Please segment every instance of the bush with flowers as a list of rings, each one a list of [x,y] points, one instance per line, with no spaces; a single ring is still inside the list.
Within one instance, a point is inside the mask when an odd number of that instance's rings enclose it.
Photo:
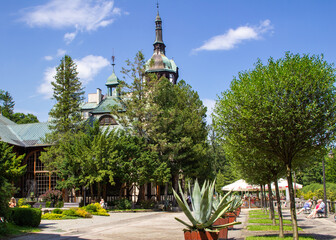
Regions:
[[[54,205],[63,200],[62,196],[62,192],[58,190],[48,190],[43,194],[38,197],[42,199],[42,201],[46,202],[50,202]]]

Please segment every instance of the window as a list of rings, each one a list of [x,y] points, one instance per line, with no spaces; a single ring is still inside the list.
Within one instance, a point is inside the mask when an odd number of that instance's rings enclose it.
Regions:
[[[105,115],[101,117],[99,121],[100,123],[100,125],[117,125],[117,123],[112,116],[106,115]]]

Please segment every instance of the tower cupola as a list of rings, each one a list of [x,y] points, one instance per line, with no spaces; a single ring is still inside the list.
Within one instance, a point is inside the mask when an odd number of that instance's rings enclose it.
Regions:
[[[155,19],[155,40],[153,45],[154,47],[154,51],[152,56],[146,63],[146,68],[145,72],[148,73],[154,73],[156,74],[158,78],[164,77],[168,79],[174,84],[176,84],[178,77],[178,68],[175,63],[173,59],[169,59],[164,55],[166,54],[165,49],[166,46],[163,41],[162,32],[162,22],[161,18],[159,14],[159,7],[157,3],[157,15]]]
[[[119,84],[119,80],[115,73],[114,67],[115,65],[114,60],[115,62],[115,56],[112,56],[112,60],[113,72],[108,78],[105,85],[107,86],[107,97],[119,97],[119,92],[118,94],[117,88]]]

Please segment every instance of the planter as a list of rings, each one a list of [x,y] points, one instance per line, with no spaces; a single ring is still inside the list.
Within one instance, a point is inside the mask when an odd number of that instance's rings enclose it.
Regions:
[[[225,214],[225,218],[228,218],[229,222],[230,223],[234,222],[236,218],[236,217],[235,213],[230,212]],[[231,226],[229,226],[228,229],[233,229],[233,225]]]
[[[184,239],[187,240],[219,240],[219,233],[203,231],[185,231],[184,234]]]
[[[218,230],[220,231],[219,234],[219,238],[217,239],[222,240],[228,239],[228,228],[223,228],[225,229]],[[227,224],[229,223],[229,219],[227,218],[221,218],[217,219],[213,225],[215,226],[216,225],[222,225]]]

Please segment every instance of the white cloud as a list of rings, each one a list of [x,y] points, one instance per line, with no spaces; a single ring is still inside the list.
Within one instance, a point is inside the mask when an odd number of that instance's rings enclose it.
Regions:
[[[84,85],[88,84],[103,68],[109,65],[109,61],[105,58],[101,56],[99,56],[89,55],[81,59],[75,61],[77,65],[77,70],[79,74],[79,78],[80,78]]]
[[[262,34],[263,34],[274,28],[271,24],[270,20],[265,20],[258,25],[260,26],[242,26],[235,29],[230,29],[224,34],[215,36],[208,40],[200,47],[193,50],[195,52],[205,50],[211,51],[212,50],[229,50],[235,47],[243,41],[246,40],[256,40],[261,39]]]
[[[74,28],[75,32],[69,32],[64,35],[64,40],[69,44],[76,36],[78,31],[84,32],[85,31],[89,32],[113,23],[115,17],[122,14],[121,8],[114,7],[114,1],[106,0],[73,0],[69,1],[63,0],[50,0],[48,3],[29,8],[23,10],[23,15],[21,19],[23,21],[31,27],[48,27],[57,29]]]
[[[53,60],[53,57],[52,56],[46,56],[43,58],[47,61],[49,61]]]
[[[56,73],[56,71],[55,67],[49,67],[45,70],[44,75],[43,83],[39,86],[37,92],[43,95],[44,95],[45,98],[51,98],[53,94],[53,90],[52,87],[51,82],[54,81],[54,77]]]
[[[76,59],[74,60],[77,65],[77,68],[78,76],[82,82],[84,86],[94,79],[95,76],[105,67],[109,65],[109,61],[105,58],[101,56],[100,56],[89,55],[81,59]],[[37,89],[38,93],[42,94],[47,99],[52,97],[53,93],[51,82],[54,81],[54,77],[56,74],[56,66],[54,67],[49,67],[45,70],[42,84]]]
[[[77,31],[70,33],[66,33],[64,36],[64,41],[67,43],[65,44],[70,44],[75,38],[77,34]]]
[[[215,100],[211,99],[204,99],[202,100],[205,107],[206,106],[207,108],[207,113],[206,113],[207,115],[206,120],[209,125],[212,123],[212,118],[211,116],[213,112],[216,102]]]
[[[58,57],[63,56],[66,54],[66,50],[62,49],[58,49],[57,52],[56,56]]]

